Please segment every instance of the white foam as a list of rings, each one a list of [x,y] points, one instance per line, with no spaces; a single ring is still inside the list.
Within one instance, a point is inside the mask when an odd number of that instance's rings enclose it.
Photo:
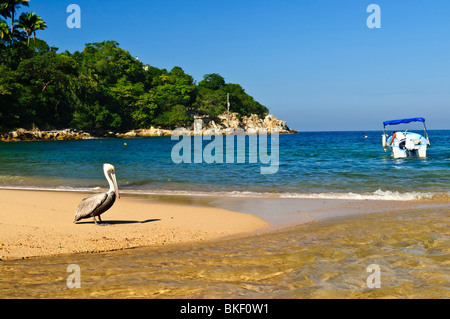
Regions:
[[[449,197],[450,193],[412,192],[402,192],[379,189],[373,192],[360,194],[351,192],[341,193],[332,192],[314,193],[275,193],[261,192],[239,191],[207,192],[197,191],[167,190],[140,190],[120,189],[120,193],[125,194],[160,195],[185,196],[201,196],[214,197],[218,196],[246,198],[247,197],[281,198],[304,199],[322,199],[355,200],[385,200],[406,201],[428,199],[435,197]],[[45,187],[23,186],[0,186],[0,189],[31,190],[63,191],[82,192],[96,192],[106,190],[99,187],[86,188],[66,187]]]
[[[289,194],[283,194],[279,197],[286,198],[303,198],[332,199],[355,200],[389,200],[408,201],[413,200],[428,199],[432,198],[435,194],[428,192],[424,193],[418,192],[406,192],[402,193],[397,191],[382,191],[380,189],[372,193],[365,193],[359,194],[350,192],[346,193],[311,193]]]
[[[365,193],[359,194],[350,192],[346,193],[324,192],[326,193],[275,193],[257,192],[241,191],[219,192],[184,191],[166,190],[129,190],[121,191],[121,193],[156,195],[170,195],[193,196],[216,196],[239,197],[261,197],[305,199],[330,199],[353,200],[388,200],[405,201],[426,199],[430,199],[435,196],[442,195],[442,193],[437,194],[429,192],[394,192],[388,190],[384,191],[380,189],[371,193]],[[448,196],[449,194],[444,195]]]

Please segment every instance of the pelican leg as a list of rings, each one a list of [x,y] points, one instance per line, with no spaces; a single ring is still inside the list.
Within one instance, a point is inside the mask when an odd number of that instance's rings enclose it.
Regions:
[[[97,216],[99,220],[98,223],[95,216],[93,216],[94,221],[96,225],[101,226],[105,224],[102,224],[102,222],[99,216]]]
[[[94,215],[94,218],[93,216],[95,224],[99,226],[106,226],[107,224],[108,223],[104,223],[101,219],[99,214],[97,217],[99,221],[97,222]]]

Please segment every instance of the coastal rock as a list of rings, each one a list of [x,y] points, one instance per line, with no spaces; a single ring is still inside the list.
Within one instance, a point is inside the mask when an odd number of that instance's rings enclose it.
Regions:
[[[280,120],[273,115],[269,115],[265,117],[264,122],[265,127],[269,130],[277,130],[281,132],[289,132],[290,130],[285,121],[281,120]]]
[[[133,130],[131,131],[130,131],[126,133],[116,133],[116,137],[121,138],[133,138],[137,136],[137,133]]]
[[[47,140],[61,140],[85,139],[91,137],[89,133],[73,129],[54,130],[48,131],[41,131],[38,129],[28,130],[21,128],[18,129],[5,134],[0,134],[0,140],[5,142],[22,141]]]
[[[282,134],[292,133],[296,133],[298,131],[291,130],[288,126],[285,121],[279,119],[273,115],[267,115],[264,119],[254,113],[249,116],[244,116],[240,119],[238,113],[230,113],[228,117],[226,113],[224,113],[217,118],[222,122],[220,123],[215,123],[214,121],[202,119],[206,124],[205,129],[242,129],[246,132],[250,134],[258,134],[264,132],[270,133],[275,130]]]
[[[214,119],[204,115],[195,115],[194,120],[201,120],[201,124],[202,134],[209,135],[232,134],[241,131],[247,134],[257,134],[266,133],[271,134],[275,130],[281,134],[296,133],[296,131],[290,129],[287,125],[285,121],[279,119],[273,115],[267,115],[264,119],[254,113],[249,116],[239,117],[239,113],[231,113],[228,115],[225,113]],[[166,136],[171,136],[173,131],[165,129],[151,127],[147,129],[132,130],[127,132],[116,132],[109,130],[93,130],[86,132],[75,129],[67,129],[42,131],[37,128],[31,130],[27,130],[22,128],[6,133],[0,134],[0,141],[11,142],[15,141],[54,140],[62,141],[66,140],[87,139],[95,137],[105,138],[128,138],[143,137]],[[188,129],[186,129],[186,134],[194,135],[194,124]]]
[[[9,135],[10,138],[19,138],[19,132],[17,131],[12,131],[14,132],[10,132]]]
[[[135,131],[137,132],[137,136],[141,137],[145,137],[160,136],[161,132],[157,132],[160,130],[155,129],[153,126],[149,129],[142,129]]]
[[[218,116],[222,123],[221,123],[225,128],[229,128],[236,129],[242,127],[242,124],[239,118],[239,117],[238,113],[236,113],[232,112],[234,113],[229,113],[228,117],[226,113]]]
[[[218,116],[215,120],[203,115],[195,115],[193,119],[200,121],[203,134],[206,135],[231,134],[241,130],[247,134],[259,134],[266,133],[270,134],[275,131],[282,134],[298,133],[294,130],[291,130],[287,125],[285,121],[280,120],[273,115],[267,115],[264,119],[254,113],[248,116],[239,117],[239,113],[225,113]],[[194,131],[194,125],[190,128]]]
[[[262,119],[258,115],[254,114],[253,114],[249,116],[250,117],[244,116],[242,119],[242,124],[248,128],[266,128]]]
[[[137,137],[148,137],[165,136],[169,136],[172,134],[172,130],[167,130],[156,128],[153,127],[153,126],[149,129],[140,129],[135,131]]]

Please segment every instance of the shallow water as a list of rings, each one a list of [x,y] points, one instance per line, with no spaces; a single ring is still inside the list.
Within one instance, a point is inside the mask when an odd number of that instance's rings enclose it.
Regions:
[[[381,143],[381,132],[303,132],[295,135],[279,135],[279,163],[275,174],[260,174],[261,168],[270,166],[262,162],[260,154],[256,159],[256,163],[250,163],[249,154],[257,151],[249,147],[250,137],[246,137],[246,152],[245,163],[226,163],[225,146],[222,155],[224,163],[174,163],[171,152],[178,141],[172,141],[170,137],[123,139],[100,139],[69,141],[53,141],[0,143],[0,187],[67,189],[104,189],[107,185],[101,168],[103,163],[112,163],[116,169],[120,192],[174,193],[178,192],[228,194],[239,196],[265,194],[297,198],[404,199],[409,200],[432,196],[449,197],[450,171],[450,130],[428,132],[432,145],[428,150],[426,158],[393,159],[390,152],[384,152]],[[211,141],[206,139],[203,143],[204,152]],[[259,136],[259,140],[271,141],[269,137]]]
[[[0,298],[450,298],[450,209],[442,207],[363,215],[331,219],[274,232],[214,242],[154,248],[145,248],[97,254],[82,254],[12,261],[0,261]],[[66,272],[68,264],[79,264],[81,271],[81,289],[67,289],[66,280],[70,273]],[[379,264],[381,288],[368,288],[367,283],[368,276],[367,267],[372,264]]]
[[[308,198],[310,210],[322,210],[321,214],[329,214],[320,200],[399,200],[400,212],[394,207],[388,212],[371,214],[356,207],[350,212],[346,206],[339,213],[340,217],[278,231],[241,238],[178,246],[145,248],[97,254],[82,254],[0,262],[0,298],[296,298],[450,298],[450,259],[449,206],[405,205],[420,199],[448,203],[450,179],[450,131],[429,131],[432,144],[425,159],[394,159],[381,148],[381,132],[313,132],[279,136],[279,171],[271,175],[260,174],[261,162],[239,164],[223,163],[175,164],[171,158],[171,149],[177,142],[167,138],[139,138],[126,140],[112,139],[10,143],[0,143],[0,188],[46,188],[64,190],[97,190],[107,185],[100,168],[103,162],[115,164],[120,192],[153,194],[189,203],[193,197],[197,198],[194,204],[215,206],[258,215],[274,224],[287,224],[294,213],[301,213]],[[69,264],[78,264],[81,270],[81,289],[67,289],[66,281],[70,274],[66,271]],[[381,272],[381,288],[367,288],[367,267],[372,264],[379,264]],[[219,195],[229,197],[223,202],[213,199]],[[293,199],[284,206],[277,205],[281,200]],[[369,212],[387,211],[382,209]]]

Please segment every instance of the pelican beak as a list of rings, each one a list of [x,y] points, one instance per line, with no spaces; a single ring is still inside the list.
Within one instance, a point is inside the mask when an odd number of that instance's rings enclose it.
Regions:
[[[118,188],[116,178],[114,170],[111,174],[112,179],[114,187],[114,190],[116,195],[119,200],[120,198],[119,192]]]

